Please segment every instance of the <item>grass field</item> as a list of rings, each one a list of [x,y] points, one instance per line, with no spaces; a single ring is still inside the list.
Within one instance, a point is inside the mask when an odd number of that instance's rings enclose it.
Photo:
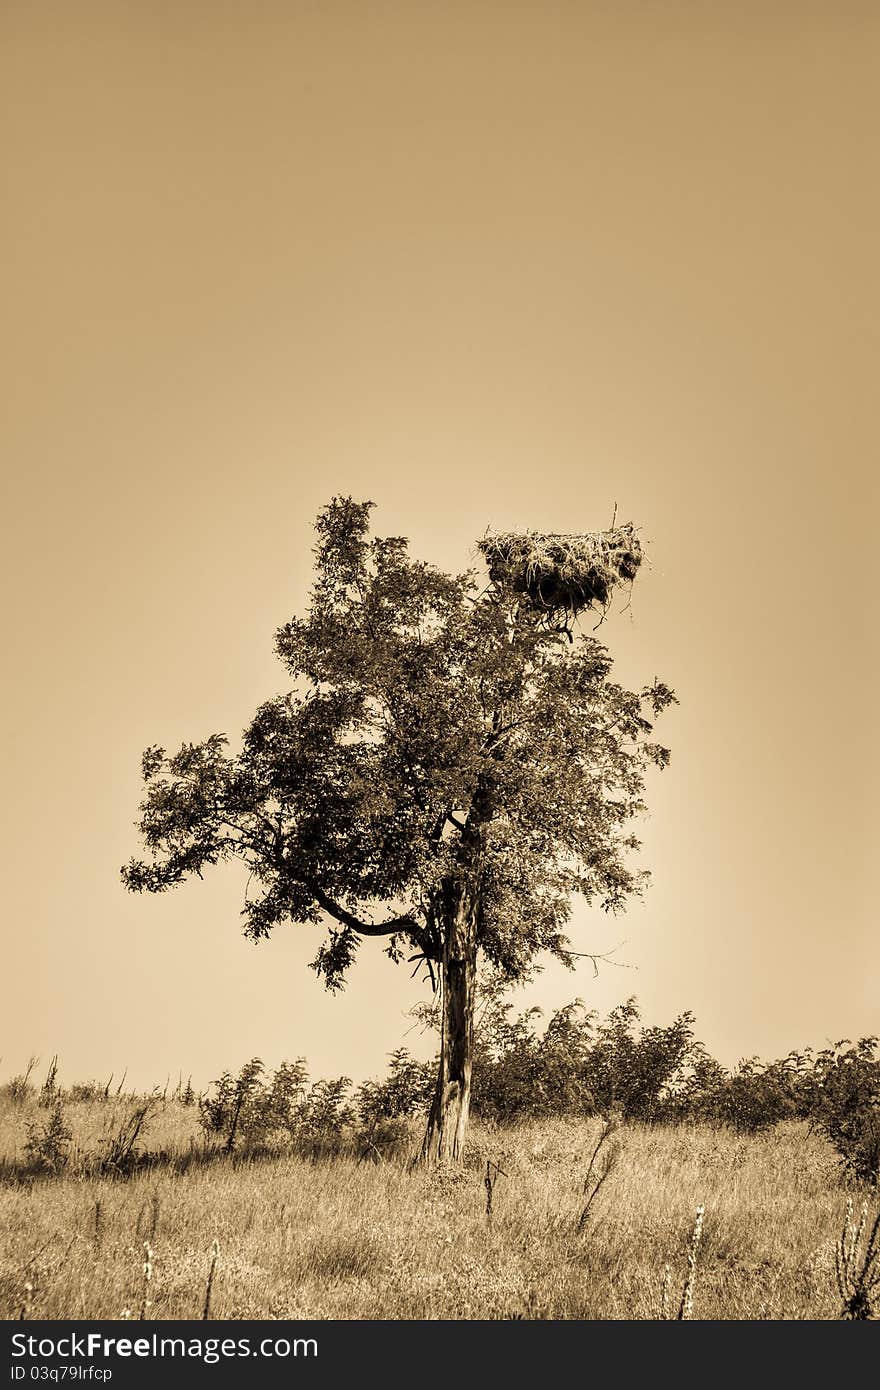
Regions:
[[[752,1138],[702,1127],[627,1127],[619,1132],[620,1154],[580,1230],[584,1180],[600,1122],[547,1121],[496,1130],[474,1122],[469,1155],[463,1171],[409,1169],[404,1155],[385,1161],[359,1161],[356,1156],[213,1155],[204,1148],[196,1109],[168,1101],[150,1123],[143,1144],[164,1158],[125,1179],[89,1174],[82,1162],[133,1109],[130,1098],[67,1105],[65,1115],[75,1138],[66,1174],[21,1180],[28,1122],[47,1117],[33,1097],[17,1104],[4,1100],[0,1117],[0,1318],[201,1318],[215,1239],[219,1247],[211,1294],[210,1316],[232,1318],[407,1319],[512,1318],[657,1319],[667,1264],[671,1316],[677,1316],[698,1205],[706,1207],[693,1284],[694,1319],[839,1318],[842,1305],[835,1278],[835,1250],[851,1195],[825,1140],[794,1123]],[[498,1165],[491,1222],[486,1218],[486,1160]],[[144,1277],[144,1241],[151,1248],[149,1278]]]

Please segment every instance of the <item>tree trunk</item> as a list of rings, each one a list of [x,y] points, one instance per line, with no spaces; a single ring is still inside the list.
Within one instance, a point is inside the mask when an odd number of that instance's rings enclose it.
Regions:
[[[437,1081],[422,1149],[424,1162],[449,1161],[459,1164],[463,1156],[470,1106],[473,1049],[476,970],[476,906],[468,891],[457,892],[442,923],[442,951],[439,965],[441,1021],[441,1047]]]

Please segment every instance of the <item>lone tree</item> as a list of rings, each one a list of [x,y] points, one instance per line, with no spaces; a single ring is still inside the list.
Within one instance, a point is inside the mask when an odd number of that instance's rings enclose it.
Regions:
[[[424,962],[439,991],[441,1038],[438,1076],[423,1146],[425,1160],[462,1158],[470,1103],[476,972],[480,955],[511,982],[527,978],[539,953],[548,951],[570,965],[575,955],[565,934],[574,894],[614,911],[642,889],[646,876],[629,865],[638,844],[629,824],[641,810],[646,767],[667,765],[669,752],[651,739],[653,721],[676,697],[659,681],[635,694],[612,682],[609,652],[577,619],[586,610],[605,612],[615,586],[632,583],[642,558],[632,525],[586,536],[494,535],[479,543],[489,573],[450,576],[410,557],[403,538],[370,538],[368,502],[336,497],[317,518],[316,577],[307,618],[288,622],[276,635],[277,652],[293,678],[291,690],[259,707],[236,754],[220,733],[173,753],[151,746],[142,757],[146,790],[138,824],[150,857],[122,869],[123,882],[133,891],[161,892],[221,861],[236,857],[251,871],[243,912],[246,935],[258,941],[283,921],[329,925],[313,966],[331,990],[341,988],[363,937],[383,937],[391,959]]]

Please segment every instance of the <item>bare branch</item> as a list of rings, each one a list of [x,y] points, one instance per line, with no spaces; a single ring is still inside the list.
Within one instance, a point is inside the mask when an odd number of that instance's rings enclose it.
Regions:
[[[316,881],[302,880],[321,908],[341,924],[362,936],[369,937],[380,937],[392,935],[399,931],[417,935],[421,932],[421,925],[411,914],[404,914],[380,923],[368,923],[361,920],[328,896]]]

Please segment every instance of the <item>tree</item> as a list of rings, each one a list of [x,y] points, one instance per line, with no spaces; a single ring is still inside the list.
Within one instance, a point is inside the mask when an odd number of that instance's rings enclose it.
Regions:
[[[146,789],[138,824],[150,856],[122,869],[129,890],[160,892],[220,861],[236,857],[251,871],[243,912],[246,935],[258,941],[283,921],[330,924],[313,966],[331,990],[341,987],[363,937],[385,937],[391,959],[424,962],[439,990],[442,1025],[439,1070],[424,1143],[424,1158],[461,1159],[470,1104],[475,986],[478,955],[512,981],[525,979],[542,951],[571,964],[575,955],[565,934],[574,893],[613,911],[642,890],[646,877],[628,862],[639,844],[628,825],[643,808],[644,770],[668,763],[669,751],[651,741],[652,721],[675,697],[660,681],[636,694],[612,682],[609,652],[577,623],[583,610],[606,607],[615,583],[632,581],[642,554],[632,526],[584,537],[493,537],[480,543],[490,574],[451,576],[411,557],[405,539],[370,537],[369,504],[336,497],[318,517],[315,582],[306,618],[292,620],[276,633],[277,652],[293,678],[292,690],[260,706],[235,753],[220,733],[171,754],[152,746],[142,757]]]

